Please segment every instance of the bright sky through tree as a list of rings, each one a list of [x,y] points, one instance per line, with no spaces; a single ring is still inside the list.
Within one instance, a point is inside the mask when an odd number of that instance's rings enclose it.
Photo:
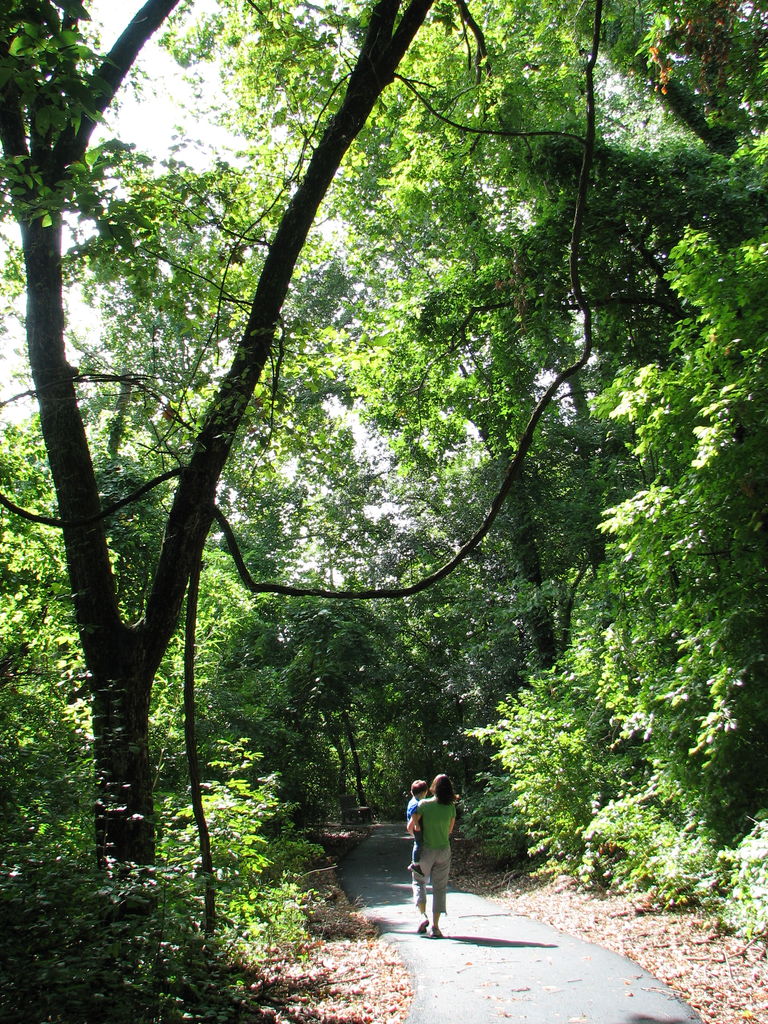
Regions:
[[[232,146],[232,137],[208,118],[204,105],[197,101],[188,75],[162,47],[156,36],[144,46],[133,72],[118,94],[116,101],[107,112],[104,126],[95,134],[94,143],[115,137],[158,160],[163,160],[172,155],[197,168],[209,166],[213,151],[221,152]],[[26,358],[19,355],[22,348],[21,307],[4,310],[5,341],[0,357],[0,401],[5,401],[25,388],[16,376],[21,365],[26,366]],[[139,0],[126,5],[112,0],[95,0],[88,8],[101,37],[101,48],[106,54],[142,5]],[[89,310],[70,294],[70,312],[78,322],[91,319]],[[24,418],[30,411],[24,401],[3,408],[4,416]],[[194,6],[196,15],[212,8],[215,0],[197,0]],[[17,238],[15,225],[4,225],[5,238]],[[216,68],[208,69],[213,78]]]
[[[159,159],[167,158],[175,144],[184,143],[176,155],[196,167],[209,164],[211,149],[219,150],[231,142],[231,137],[208,119],[204,104],[197,100],[188,75],[161,46],[156,35],[145,45],[136,63],[137,71],[119,92],[116,104],[107,112],[104,136],[118,135],[120,139]],[[97,0],[89,6],[94,23],[101,27],[103,48],[107,51],[143,4],[135,1],[129,5],[117,4],[112,0]],[[212,0],[198,0],[193,8],[196,15],[215,6]],[[210,90],[217,88],[213,83],[214,68],[211,72]]]

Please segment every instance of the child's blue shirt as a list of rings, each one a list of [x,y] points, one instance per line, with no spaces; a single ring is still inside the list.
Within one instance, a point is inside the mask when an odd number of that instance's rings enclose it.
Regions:
[[[412,796],[407,806],[406,813],[406,822],[410,822],[411,817],[416,810],[418,806],[419,802],[418,798]]]

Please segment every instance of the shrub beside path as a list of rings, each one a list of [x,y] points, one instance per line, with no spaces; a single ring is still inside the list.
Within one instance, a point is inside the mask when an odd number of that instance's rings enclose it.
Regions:
[[[579,940],[533,919],[510,914],[497,903],[471,893],[448,891],[448,914],[441,920],[442,940],[416,934],[418,915],[413,907],[407,870],[411,843],[401,825],[375,825],[370,836],[341,862],[339,874],[343,888],[399,953],[413,975],[415,994],[407,1024],[487,1024],[501,1020],[521,1024],[701,1024],[701,1018],[666,986],[632,962],[601,947]]]

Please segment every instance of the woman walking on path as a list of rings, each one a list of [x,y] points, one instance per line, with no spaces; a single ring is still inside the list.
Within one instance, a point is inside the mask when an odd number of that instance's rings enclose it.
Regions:
[[[408,828],[412,835],[415,828],[422,828],[423,843],[420,860],[421,874],[412,872],[414,901],[422,917],[417,930],[421,934],[427,931],[429,921],[426,912],[426,880],[431,880],[433,892],[432,903],[432,924],[431,935],[436,938],[442,937],[439,927],[439,918],[446,910],[446,892],[451,860],[450,836],[455,825],[455,804],[458,798],[447,775],[441,774],[436,776],[430,788],[430,797],[420,801],[408,824]]]

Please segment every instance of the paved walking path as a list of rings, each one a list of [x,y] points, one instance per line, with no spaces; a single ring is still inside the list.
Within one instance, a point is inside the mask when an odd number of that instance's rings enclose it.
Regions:
[[[700,1018],[664,985],[630,961],[593,944],[573,938],[535,920],[509,914],[500,905],[471,894],[448,890],[448,914],[441,919],[442,940],[415,934],[419,917],[412,904],[408,865],[412,842],[401,825],[376,825],[371,836],[342,860],[339,873],[344,890],[377,926],[385,939],[395,945],[414,978],[415,997],[407,1024],[617,1024],[701,1024]]]

